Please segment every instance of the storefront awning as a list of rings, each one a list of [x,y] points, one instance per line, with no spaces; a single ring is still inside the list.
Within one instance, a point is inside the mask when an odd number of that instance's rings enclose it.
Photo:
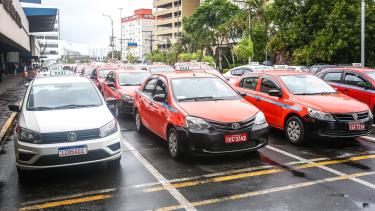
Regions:
[[[23,9],[28,19],[29,23],[29,29],[30,33],[37,32],[46,32],[53,31],[56,19],[57,13],[57,9],[55,8],[38,8],[24,7]]]

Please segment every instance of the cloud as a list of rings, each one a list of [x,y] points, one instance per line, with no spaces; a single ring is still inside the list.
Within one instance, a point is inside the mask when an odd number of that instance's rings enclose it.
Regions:
[[[109,18],[102,16],[103,13],[109,14],[113,17],[115,36],[119,37],[120,33],[120,13],[118,8],[123,8],[122,15],[124,17],[133,15],[133,11],[140,8],[152,8],[152,4],[153,0],[43,0],[43,4],[53,6],[59,8],[60,12],[60,19],[61,39],[70,41],[87,43],[92,44],[96,44],[109,45],[109,37],[111,34],[111,26]]]

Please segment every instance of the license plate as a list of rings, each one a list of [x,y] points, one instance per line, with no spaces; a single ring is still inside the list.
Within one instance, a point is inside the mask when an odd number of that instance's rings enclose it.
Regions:
[[[58,153],[59,157],[65,157],[69,156],[82,155],[87,154],[87,146],[83,145],[84,146],[80,146],[68,147],[58,148]]]
[[[248,138],[248,137],[247,133],[243,133],[241,134],[227,135],[223,136],[225,137],[225,143],[229,144],[232,143],[247,142]]]
[[[364,123],[349,123],[349,130],[354,131],[365,130],[365,126]]]

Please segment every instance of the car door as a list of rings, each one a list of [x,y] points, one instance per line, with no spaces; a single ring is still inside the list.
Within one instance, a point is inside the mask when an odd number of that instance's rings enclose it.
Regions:
[[[271,125],[275,127],[282,128],[282,117],[283,101],[284,101],[282,97],[281,98],[273,96],[271,96],[268,94],[270,90],[278,90],[282,93],[280,86],[273,77],[265,75],[263,75],[261,79],[261,83],[258,87],[258,96],[256,100],[256,104],[259,109],[262,110],[265,115],[267,122]]]
[[[168,103],[168,93],[167,91],[168,89],[166,81],[164,78],[159,77],[158,82],[157,80],[156,85],[152,97],[157,96],[155,95],[162,96],[165,100],[165,102],[157,102],[153,100],[151,100],[149,108],[150,110],[150,129],[152,130],[160,136],[164,138],[166,137],[166,127],[168,123],[167,121]]]
[[[152,98],[155,86],[158,79],[157,77],[153,77],[155,78],[150,78],[146,83],[144,87],[139,96],[139,109],[142,122],[147,128],[152,129],[151,126],[152,117],[151,116],[151,111],[150,104],[152,101],[151,97]]]
[[[109,88],[108,84],[112,83],[113,80],[112,79],[113,73],[112,72],[108,74],[103,84],[102,85],[102,92],[105,99],[108,99],[106,98],[110,97],[110,86]]]
[[[369,105],[371,100],[371,96],[369,92],[366,91],[371,89],[371,86],[369,82],[360,75],[354,72],[348,71],[346,71],[345,74],[344,78],[344,82],[346,86],[343,90],[343,93]]]
[[[256,100],[257,96],[257,92],[256,90],[259,80],[260,75],[252,75],[243,78],[240,83],[239,92],[241,93],[245,93],[246,95],[244,98],[249,102],[256,106],[258,102]]]
[[[325,73],[320,77],[336,89],[337,91],[342,93],[345,88],[342,80],[343,72],[343,70],[333,70]]]

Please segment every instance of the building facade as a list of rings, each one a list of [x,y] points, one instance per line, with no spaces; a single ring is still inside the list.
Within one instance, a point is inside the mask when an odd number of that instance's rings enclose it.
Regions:
[[[153,31],[154,31],[153,35],[155,40],[154,44],[154,48],[157,48],[161,50],[167,50],[171,45],[177,41],[179,32],[183,31],[182,30],[182,21],[183,17],[188,17],[192,15],[195,10],[199,7],[201,0],[154,0],[153,5],[154,9],[155,23]]]
[[[57,61],[57,60],[61,58],[63,52],[62,52],[60,40],[59,27],[58,20],[57,20],[52,31],[48,32],[39,32],[31,33],[36,39],[39,43],[40,47],[41,57],[40,59],[42,63],[53,63]]]
[[[145,59],[145,55],[151,52],[152,48],[153,38],[153,28],[155,19],[152,13],[152,9],[139,9],[134,11],[134,15],[128,17],[122,18],[122,26],[121,30],[123,39],[122,41],[123,49],[123,53],[122,58],[126,59],[128,54],[132,54],[132,56],[138,58],[139,61],[143,61]]]

